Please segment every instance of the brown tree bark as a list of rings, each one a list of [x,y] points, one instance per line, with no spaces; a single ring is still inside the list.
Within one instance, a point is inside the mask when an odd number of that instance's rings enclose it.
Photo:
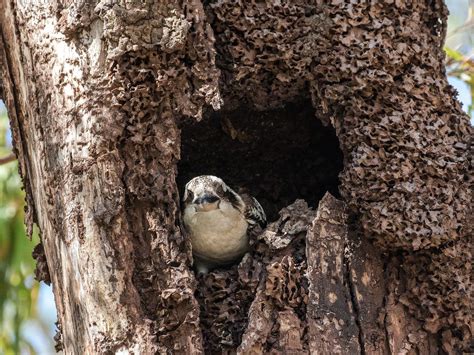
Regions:
[[[38,276],[52,281],[57,308],[62,347],[67,354],[128,352],[135,353],[334,353],[468,353],[473,331],[472,234],[472,179],[469,158],[471,127],[445,77],[443,49],[447,11],[441,0],[360,2],[340,1],[95,1],[29,1],[1,0],[0,5],[0,96],[5,100],[11,122],[15,151],[26,191],[28,231],[37,222],[44,250],[37,248]],[[252,190],[263,203],[273,223],[253,238],[253,250],[235,267],[196,278],[191,267],[190,245],[181,229],[179,191],[184,181],[198,173],[214,173]]]

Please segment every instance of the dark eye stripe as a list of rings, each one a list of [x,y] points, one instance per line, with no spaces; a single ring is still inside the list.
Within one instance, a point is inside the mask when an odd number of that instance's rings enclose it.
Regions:
[[[193,200],[194,199],[194,195],[192,191],[188,190],[188,195],[186,199],[186,202],[189,202]]]
[[[235,208],[239,210],[242,210],[242,206],[243,207],[240,202],[236,195],[236,194],[229,190],[227,190],[224,194],[225,197],[234,207]]]
[[[216,188],[216,193],[220,196],[226,196],[223,188],[221,185],[218,185]]]

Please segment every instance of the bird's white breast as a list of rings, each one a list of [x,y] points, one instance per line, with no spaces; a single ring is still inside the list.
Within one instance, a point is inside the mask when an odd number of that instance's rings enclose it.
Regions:
[[[225,201],[221,201],[220,208],[211,211],[203,212],[197,212],[193,206],[186,207],[183,217],[185,225],[191,237],[193,253],[202,258],[218,263],[223,263],[230,262],[243,255],[248,250],[248,243],[247,230],[248,224],[241,212]]]

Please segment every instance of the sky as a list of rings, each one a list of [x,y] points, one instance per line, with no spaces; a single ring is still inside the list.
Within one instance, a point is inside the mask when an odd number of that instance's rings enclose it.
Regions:
[[[26,323],[23,330],[23,334],[29,339],[39,354],[44,355],[53,353],[52,344],[51,340],[55,333],[56,310],[51,288],[45,284],[41,283],[38,304],[39,315],[49,326],[51,338],[49,340],[37,335],[42,334],[42,332],[38,331],[39,323],[33,320]],[[473,58],[473,47],[474,35],[473,31],[456,32],[452,30],[463,25],[468,17],[469,12],[468,10],[470,2],[472,7],[474,7],[474,0],[448,0],[447,3],[450,11],[450,15],[448,23],[448,35],[446,43],[450,48],[459,50],[467,56]],[[472,104],[468,85],[459,79],[450,77],[448,79],[451,85],[456,88],[459,94],[458,99],[463,103],[463,109],[467,112],[468,105]],[[4,104],[0,100],[0,113],[5,110]],[[474,117],[471,115],[471,124],[474,124]]]

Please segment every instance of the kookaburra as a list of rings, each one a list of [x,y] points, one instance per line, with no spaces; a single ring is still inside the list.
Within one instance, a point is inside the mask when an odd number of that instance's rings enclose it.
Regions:
[[[225,184],[223,180],[215,176],[205,175],[193,178],[186,185],[183,197],[184,205],[183,219],[184,225],[191,240],[194,263],[198,272],[205,273],[218,266],[231,264],[239,260],[249,249],[248,231],[259,224],[263,228],[266,223],[266,217],[263,209],[256,199],[246,194],[239,194]]]

